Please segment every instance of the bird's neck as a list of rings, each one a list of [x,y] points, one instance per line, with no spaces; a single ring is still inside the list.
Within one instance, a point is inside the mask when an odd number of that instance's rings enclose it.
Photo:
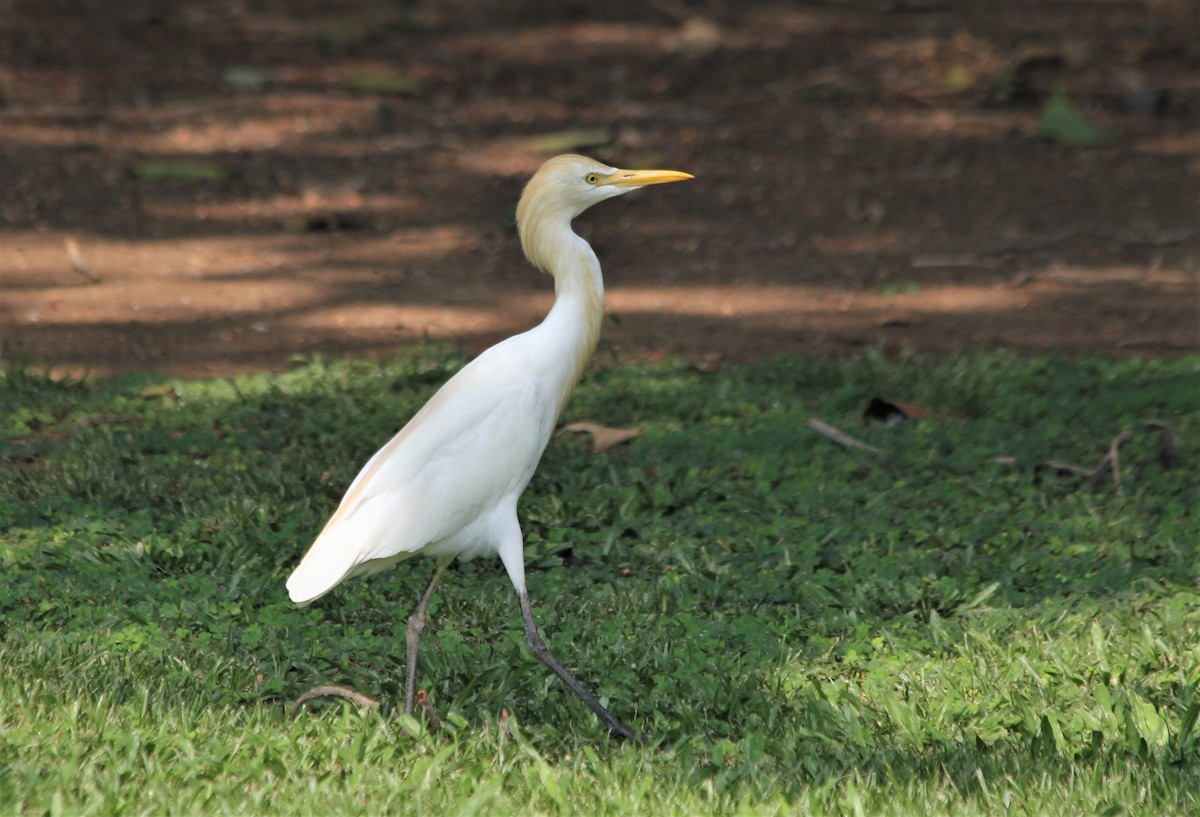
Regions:
[[[562,390],[558,407],[560,413],[590,360],[598,343],[603,315],[603,283],[599,261],[589,245],[568,228],[560,234],[551,261],[545,266],[555,279],[556,300],[540,328]]]

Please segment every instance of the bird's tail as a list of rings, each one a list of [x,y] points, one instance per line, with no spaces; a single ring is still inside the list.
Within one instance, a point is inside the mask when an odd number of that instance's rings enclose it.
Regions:
[[[386,530],[384,512],[386,503],[377,498],[363,503],[347,514],[335,513],[302,560],[289,577],[286,584],[291,600],[300,605],[308,604],[324,595],[349,576],[364,572],[360,567],[381,555],[380,542]]]
[[[294,570],[288,578],[286,585],[291,601],[302,606],[307,605],[329,592],[348,575],[349,570],[335,570],[326,572],[324,564],[318,565],[317,561],[310,558],[312,551],[308,554]]]

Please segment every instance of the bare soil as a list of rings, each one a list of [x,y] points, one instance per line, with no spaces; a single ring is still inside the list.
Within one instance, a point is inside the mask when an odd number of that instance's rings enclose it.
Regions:
[[[196,376],[285,366],[297,354],[391,355],[428,340],[456,342],[473,351],[538,321],[553,297],[550,282],[521,258],[511,214],[525,179],[548,155],[571,150],[624,166],[659,166],[692,171],[696,181],[638,192],[590,212],[577,223],[604,263],[611,317],[603,335],[610,354],[638,358],[680,353],[710,367],[787,352],[846,354],[868,345],[939,352],[968,348],[1159,355],[1200,349],[1200,5],[1191,0],[849,0],[818,2],[396,2],[392,0],[12,0],[0,3],[0,322],[4,357],[73,372],[148,370]],[[1060,88],[1084,117],[1113,134],[1111,145],[1085,148],[1038,137],[1042,106]]]

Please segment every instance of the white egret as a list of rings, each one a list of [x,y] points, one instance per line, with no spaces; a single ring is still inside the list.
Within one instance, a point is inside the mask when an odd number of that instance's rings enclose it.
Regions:
[[[349,577],[367,575],[422,553],[436,559],[431,579],[408,623],[405,711],[412,715],[416,698],[416,663],[419,642],[434,589],[452,560],[498,554],[516,590],[529,650],[580,696],[614,735],[632,739],[636,733],[616,718],[559,663],[542,642],[532,616],[524,575],[522,534],[517,515],[517,500],[531,479],[560,414],[597,345],[602,320],[603,284],[599,261],[589,245],[571,229],[572,220],[594,204],[641,187],[690,179],[692,175],[676,171],[616,169],[582,156],[564,155],[548,160],[527,183],[517,209],[518,231],[527,259],[554,277],[556,297],[553,307],[540,325],[491,347],[453,376],[361,470],[337,509],[286,584],[293,602],[310,604]]]

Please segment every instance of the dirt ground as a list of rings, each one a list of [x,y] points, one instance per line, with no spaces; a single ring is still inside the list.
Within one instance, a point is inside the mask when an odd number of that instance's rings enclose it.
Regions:
[[[616,165],[687,169],[696,181],[646,190],[594,209],[576,224],[603,261],[608,289],[606,353],[635,358],[681,353],[708,367],[786,352],[845,354],[869,345],[928,351],[1000,347],[1156,355],[1200,349],[1200,4],[1192,0],[929,0],[505,2],[358,0],[0,0],[0,324],[4,357],[71,372],[141,370],[200,376],[284,366],[298,353],[389,355],[431,338],[473,350],[537,322],[553,298],[549,280],[524,263],[516,239],[512,211],[526,177],[554,152],[585,152]],[[1062,89],[1074,110],[1112,135],[1111,145],[1086,148],[1038,136],[1044,105]]]

